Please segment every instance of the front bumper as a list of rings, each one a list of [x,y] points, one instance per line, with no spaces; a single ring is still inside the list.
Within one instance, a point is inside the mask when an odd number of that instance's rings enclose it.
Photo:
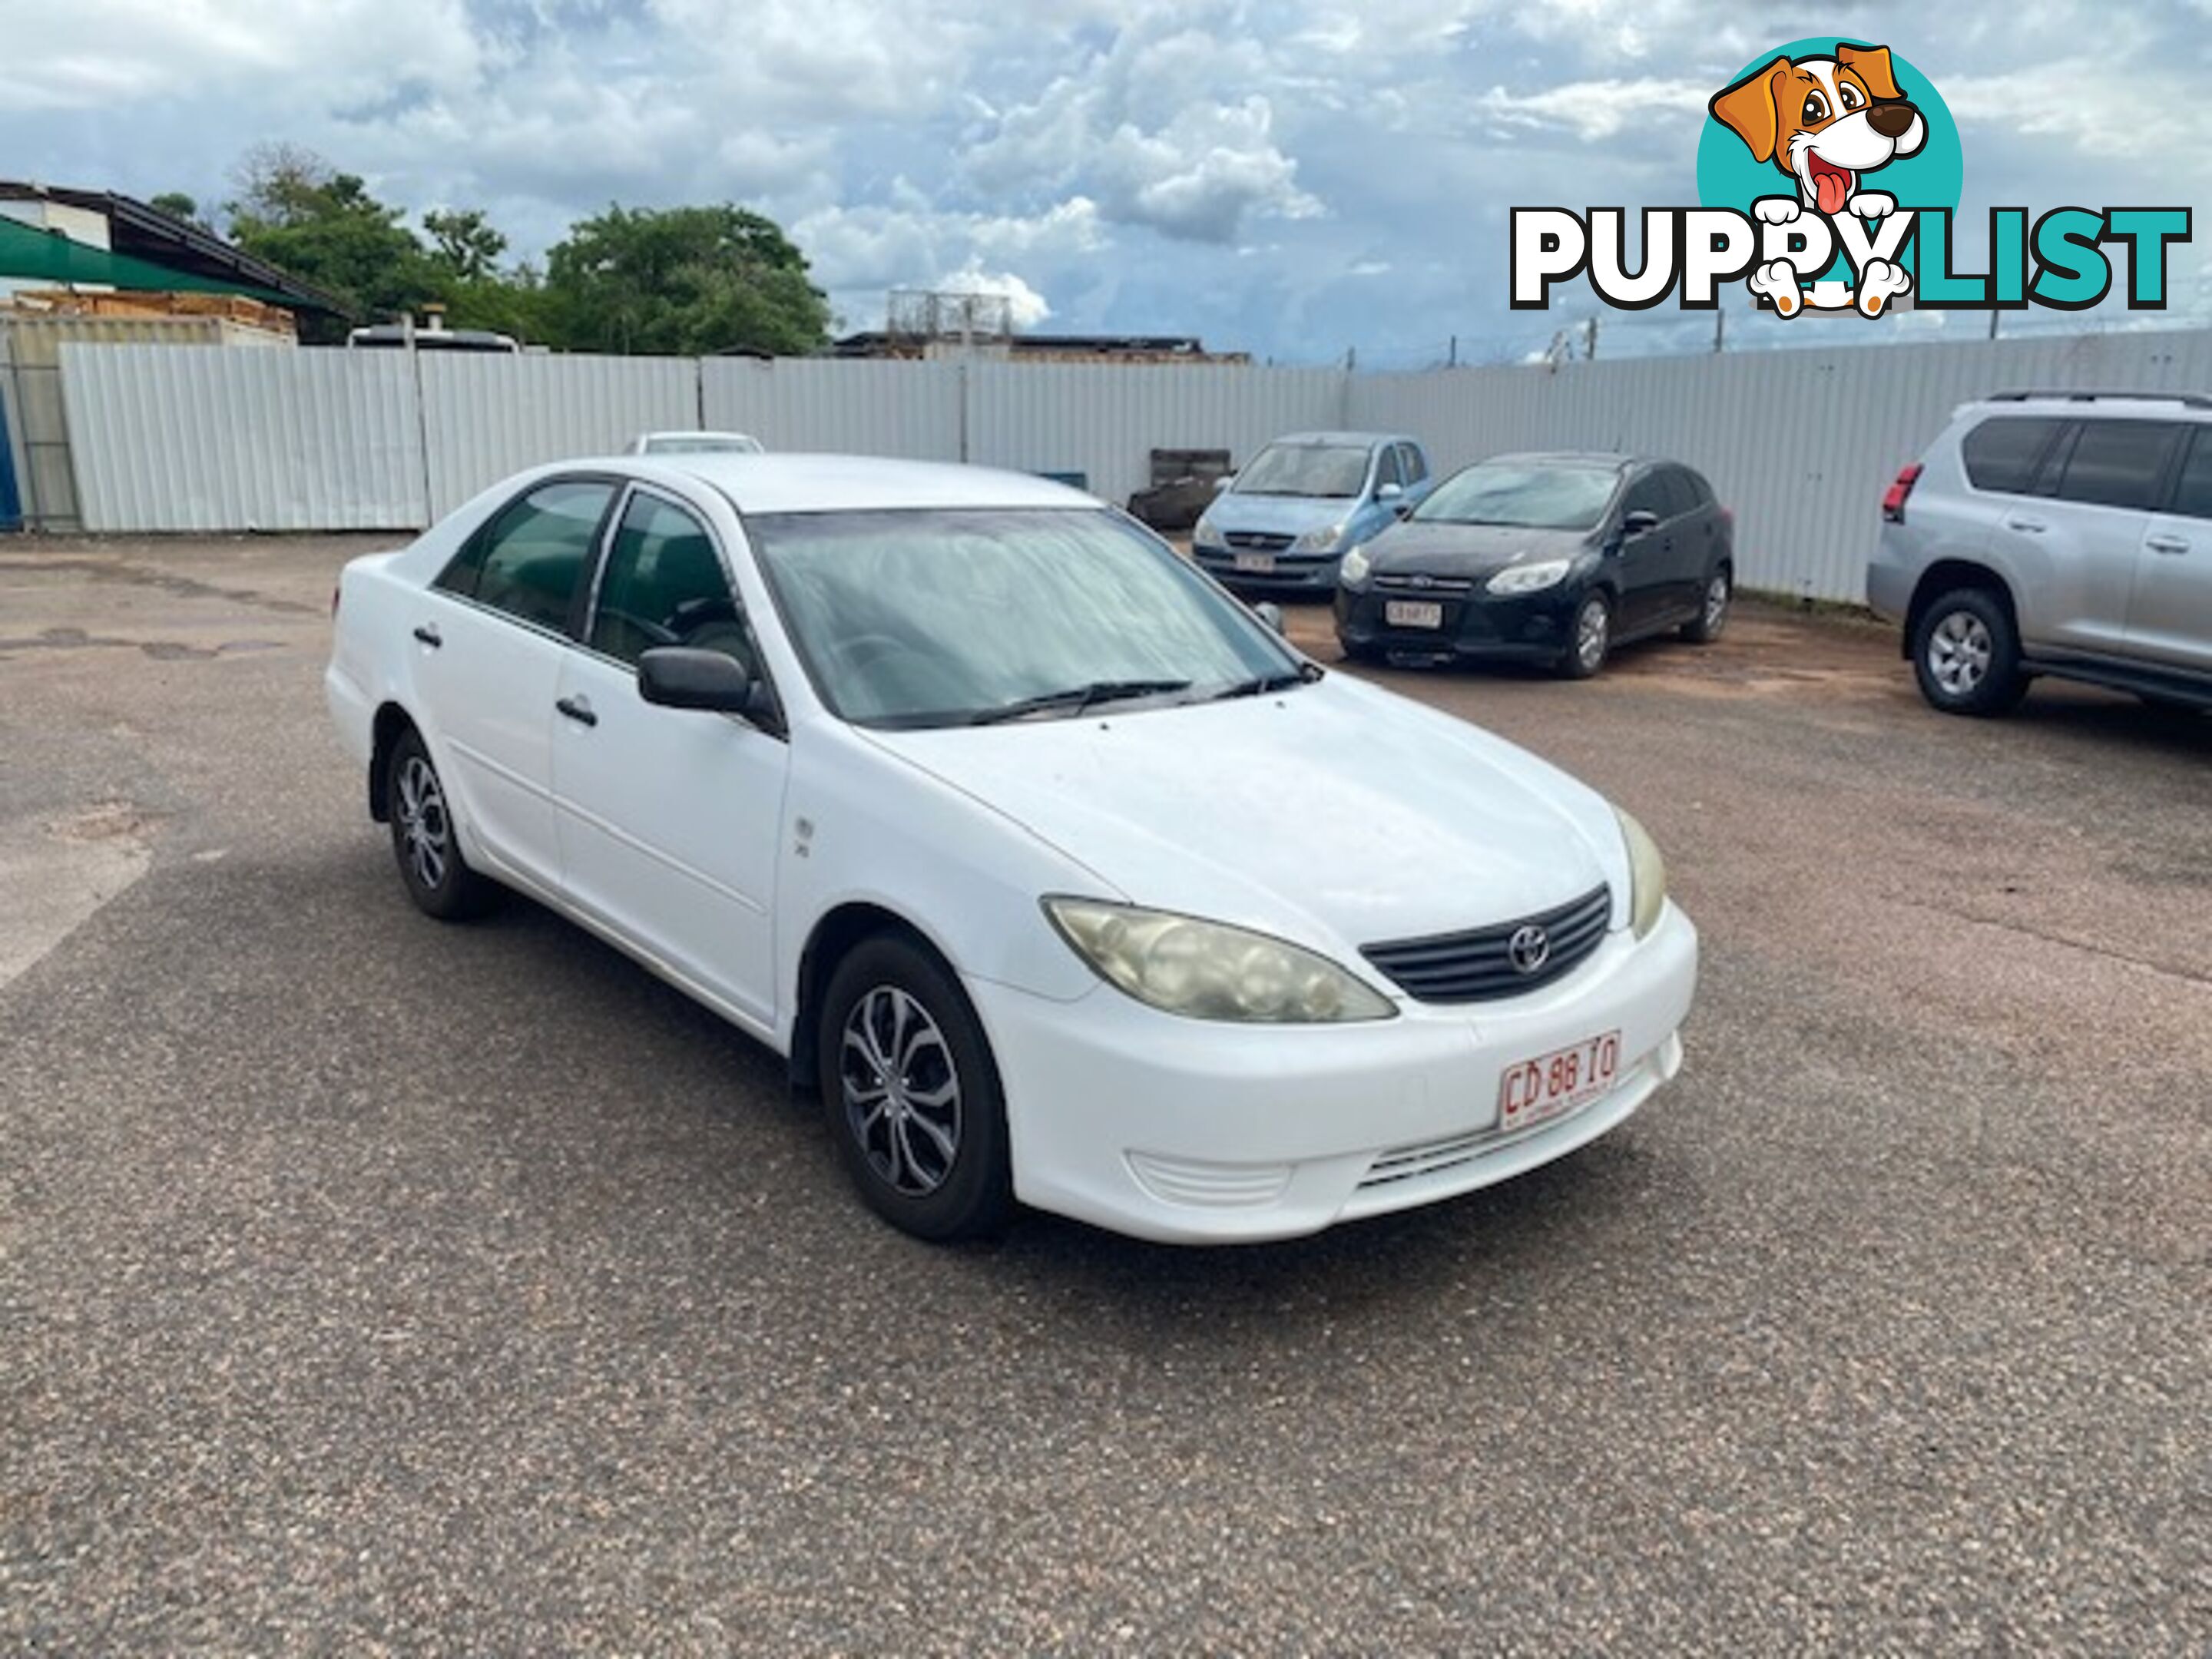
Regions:
[[[1237,591],[1277,597],[1326,599],[1336,591],[1339,572],[1344,555],[1341,551],[1316,554],[1279,550],[1256,556],[1273,561],[1270,571],[1237,568],[1237,550],[1194,546],[1192,557],[1200,567],[1224,586]]]
[[[1528,596],[1495,599],[1479,589],[1465,593],[1367,586],[1356,591],[1340,587],[1335,597],[1336,629],[1340,643],[1351,651],[1492,660],[1553,661],[1558,659],[1573,637],[1574,617],[1583,590],[1571,581]],[[1441,625],[1434,629],[1393,625],[1388,619],[1387,605],[1392,601],[1436,604],[1441,608]]]
[[[1304,1236],[1340,1221],[1431,1203],[1504,1180],[1572,1151],[1622,1122],[1681,1066],[1680,1029],[1694,994],[1698,944],[1692,924],[1670,904],[1648,939],[1617,932],[1576,971],[1528,998],[1454,1008],[1406,1002],[1395,1020],[1334,1026],[1249,1026],[1182,1019],[1152,1010],[1103,984],[1075,1003],[1056,1003],[991,982],[969,980],[967,987],[989,1033],[1007,1100],[1016,1193],[1024,1202],[1133,1236],[1176,1243],[1247,1242]],[[1617,1029],[1623,1060],[1612,1090],[1565,1115],[1505,1137],[1495,1132],[1502,1076],[1515,1065]]]

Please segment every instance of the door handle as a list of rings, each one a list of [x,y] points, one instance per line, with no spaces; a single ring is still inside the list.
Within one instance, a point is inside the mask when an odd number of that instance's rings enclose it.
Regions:
[[[2184,555],[2190,551],[2191,544],[2188,539],[2177,536],[2161,534],[2147,537],[2145,545],[2155,552],[2169,556]]]
[[[595,726],[599,721],[586,697],[578,696],[559,698],[555,706],[557,711],[568,719],[587,727]]]
[[[437,648],[442,646],[442,640],[439,630],[434,623],[424,623],[415,627],[412,631],[415,639],[428,647]]]
[[[2044,533],[2047,528],[2046,523],[2040,520],[2022,516],[2009,516],[2003,520],[2005,527],[2014,532],[2036,534]]]

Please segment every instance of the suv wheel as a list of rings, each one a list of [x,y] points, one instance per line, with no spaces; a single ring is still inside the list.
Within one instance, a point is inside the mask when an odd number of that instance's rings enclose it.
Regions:
[[[2016,630],[2006,607],[1996,594],[1982,587],[1947,592],[1929,605],[1922,615],[1913,641],[1913,659],[1919,686],[1927,702],[1942,712],[1978,716],[2002,714],[2015,707],[2027,690],[2027,676],[2021,672]]]

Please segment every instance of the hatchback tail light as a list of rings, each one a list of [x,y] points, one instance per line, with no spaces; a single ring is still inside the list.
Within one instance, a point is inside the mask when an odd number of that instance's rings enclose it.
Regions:
[[[1915,483],[1923,470],[1923,465],[1916,461],[1903,467],[1886,492],[1882,502],[1882,511],[1885,520],[1893,523],[1904,523],[1905,502]]]

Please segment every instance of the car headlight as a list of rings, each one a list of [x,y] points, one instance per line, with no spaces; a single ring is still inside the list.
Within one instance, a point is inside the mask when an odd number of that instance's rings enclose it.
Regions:
[[[1341,1023],[1391,1018],[1398,1012],[1389,1000],[1330,961],[1300,947],[1242,928],[1118,903],[1069,897],[1047,897],[1042,907],[1064,939],[1098,975],[1137,1000],[1162,1011],[1193,1018],[1252,1023]]]
[[[1356,587],[1364,583],[1371,569],[1371,561],[1366,546],[1363,544],[1354,546],[1347,554],[1340,568],[1340,580],[1344,586]]]
[[[1212,520],[1209,514],[1201,514],[1193,529],[1192,538],[1194,546],[1218,547],[1223,544],[1220,532]]]
[[[1328,551],[1335,548],[1342,538],[1346,526],[1340,523],[1327,526],[1310,530],[1298,536],[1292,545],[1293,551],[1311,552]]]
[[[1537,592],[1557,585],[1565,579],[1572,562],[1564,558],[1511,566],[1495,574],[1486,584],[1486,591],[1494,595],[1516,595]]]
[[[1657,847],[1640,823],[1626,811],[1615,809],[1627,848],[1632,878],[1631,922],[1635,937],[1640,939],[1649,935],[1659,921],[1666,901],[1666,878],[1663,859]]]

